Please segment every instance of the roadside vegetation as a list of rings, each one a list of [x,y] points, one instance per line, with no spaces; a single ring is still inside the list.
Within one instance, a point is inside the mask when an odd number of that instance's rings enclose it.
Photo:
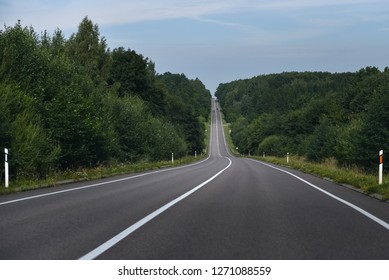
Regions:
[[[389,199],[389,184],[388,171],[384,172],[383,184],[378,186],[378,176],[379,150],[384,150],[384,167],[385,165],[385,151],[389,152],[389,67],[381,71],[375,67],[366,67],[354,73],[294,72],[258,76],[250,79],[234,81],[219,86],[216,93],[226,120],[230,124],[225,136],[231,136],[230,149],[235,152],[237,146],[239,154],[255,156],[259,159],[285,165],[288,151],[292,156],[289,166],[310,173],[359,188],[367,193],[379,193],[385,200]],[[265,152],[266,158],[261,158]]]
[[[230,126],[232,126],[228,123],[226,123],[224,115],[221,110],[221,112],[223,125],[224,133],[228,147],[232,155],[239,156],[240,156],[240,154],[233,142],[232,138],[231,137],[231,131]]]
[[[335,158],[339,165],[347,167],[356,166],[365,170],[372,170],[377,168],[379,150],[389,151],[389,67],[381,71],[375,67],[366,67],[354,73],[298,72],[264,75],[245,80],[240,80],[219,85],[216,94],[227,122],[231,124],[231,136],[234,143],[242,154],[262,155],[264,151],[267,155],[280,156],[289,153],[305,157],[311,162],[322,162],[329,158]]]
[[[288,163],[285,154],[283,157],[269,156],[263,156],[254,155],[249,157],[262,161],[278,165],[287,167],[320,177],[337,183],[349,188],[371,195],[378,199],[389,201],[389,175],[385,174],[383,178],[383,185],[378,185],[378,173],[368,172],[355,166],[350,168],[340,167],[336,160],[333,158],[326,159],[320,163],[309,161],[304,157],[300,156],[292,155],[289,156],[289,161]],[[230,125],[223,120],[225,133],[228,146],[233,155],[240,157],[249,155],[242,155],[238,153],[235,146],[232,141],[230,133]]]
[[[0,33],[0,149],[9,148],[10,187],[21,188],[28,182],[57,181],[56,177],[71,177],[64,174],[78,173],[82,170],[95,170],[117,168],[122,165],[131,173],[133,165],[139,164],[141,170],[158,167],[160,162],[169,161],[173,152],[177,160],[194,155],[195,151],[200,155],[205,149],[205,124],[209,118],[211,94],[199,79],[189,79],[184,74],[156,73],[154,62],[130,49],[120,48],[110,50],[104,37],[100,36],[98,25],[86,17],[81,22],[76,33],[66,39],[59,28],[52,35],[46,32],[36,33],[32,27],[23,27],[19,21],[12,27],[6,26]],[[4,163],[2,159],[0,162],[1,184],[4,179]]]
[[[316,163],[308,161],[305,158],[297,156],[290,156],[289,162],[288,164],[285,157],[266,156],[266,158],[260,157],[255,157],[256,159],[279,165],[288,167],[321,177],[322,178],[341,184],[346,187],[357,189],[366,194],[372,195],[381,200],[389,200],[389,175],[384,176],[382,185],[378,185],[378,174],[369,173],[356,167],[350,168],[339,167],[338,163],[333,159],[328,159],[320,163]]]
[[[165,168],[176,167],[181,165],[188,164],[204,159],[207,155],[200,155],[195,158],[194,156],[186,156],[174,160],[174,164],[171,160],[167,161],[156,161],[152,162],[148,161],[140,161],[132,163],[116,163],[112,162],[108,165],[103,165],[92,168],[80,168],[76,170],[72,169],[66,170],[59,170],[46,178],[25,178],[15,179],[12,183],[9,188],[0,187],[0,194],[7,194],[42,188],[53,187],[75,182],[94,180],[121,175],[127,175],[140,172],[156,170]]]

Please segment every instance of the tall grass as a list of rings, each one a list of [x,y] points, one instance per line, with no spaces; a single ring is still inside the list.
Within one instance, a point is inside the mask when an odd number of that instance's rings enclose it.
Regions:
[[[205,146],[204,154],[207,154],[209,150],[210,141],[211,133],[211,116],[209,116],[208,121],[204,123],[206,130],[204,142]]]
[[[10,184],[9,188],[4,188],[4,186],[0,186],[0,195],[13,193],[42,188],[53,187],[67,183],[83,181],[100,179],[114,176],[134,173],[158,169],[178,166],[205,159],[208,153],[210,140],[211,122],[209,117],[209,121],[204,124],[207,130],[205,134],[205,148],[203,152],[196,157],[193,155],[175,159],[173,165],[171,160],[154,162],[147,161],[143,161],[132,163],[126,163],[112,162],[107,165],[98,166],[94,168],[81,168],[77,170],[66,170],[50,174],[44,179],[36,179],[38,178],[26,179],[10,180]]]
[[[286,162],[286,157],[278,157],[266,156],[266,158],[260,157],[253,157],[259,160],[280,165],[285,166],[321,177],[330,179],[335,182],[341,184],[349,185],[362,191],[367,194],[378,194],[377,198],[387,201],[389,200],[389,174],[385,174],[383,178],[383,185],[378,185],[378,166],[377,169],[377,174],[368,173],[355,166],[351,167],[340,167],[335,159],[331,158],[319,163],[308,162],[304,157],[294,156],[289,157],[289,163]],[[229,125],[225,123],[224,119],[223,117],[224,130],[228,146],[233,155],[240,156],[240,155],[236,150],[231,138],[229,131]]]
[[[52,187],[66,183],[100,179],[113,176],[128,174],[164,168],[173,167],[198,161],[206,157],[205,155],[198,155],[196,159],[194,156],[188,156],[174,160],[173,165],[171,160],[167,161],[150,162],[146,161],[131,163],[116,163],[114,162],[105,166],[100,166],[93,168],[84,168],[76,170],[66,170],[52,174],[45,179],[28,179],[10,180],[10,184],[9,188],[0,187],[0,194],[7,194],[41,188]]]
[[[389,175],[385,173],[383,180],[383,185],[378,185],[378,167],[377,170],[377,174],[368,173],[356,167],[340,167],[335,159],[328,159],[320,163],[315,163],[307,161],[305,158],[296,156],[290,156],[289,164],[286,162],[286,158],[272,157],[265,157],[267,158],[257,157],[257,159],[279,165],[285,166],[324,178],[328,178],[339,184],[346,184],[359,189],[365,193],[370,194],[378,194],[377,197],[383,200],[389,200]]]
[[[222,116],[223,126],[225,136],[228,147],[231,153],[236,156],[240,156],[240,155],[239,151],[237,151],[235,146],[233,143],[230,132],[230,124],[225,122],[224,115],[221,113]]]

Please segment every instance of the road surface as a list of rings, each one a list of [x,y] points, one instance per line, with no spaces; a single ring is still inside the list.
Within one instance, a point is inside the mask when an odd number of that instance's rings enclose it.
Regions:
[[[389,203],[382,202],[332,183],[307,174],[245,158],[236,158],[230,155],[226,147],[218,105],[213,101],[210,149],[208,158],[192,165],[122,176],[91,182],[85,182],[0,197],[0,259],[225,259],[389,259]]]

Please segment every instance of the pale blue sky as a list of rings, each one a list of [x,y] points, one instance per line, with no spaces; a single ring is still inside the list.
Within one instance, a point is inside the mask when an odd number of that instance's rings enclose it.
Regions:
[[[222,1],[210,0],[123,0],[116,1],[90,0],[53,1],[45,0],[0,0],[0,23],[12,26],[20,19],[23,25],[32,25],[37,32],[47,29],[51,34],[57,26],[68,36],[75,31],[82,18],[87,15],[91,20],[99,25],[101,35],[106,37],[110,49],[121,46],[132,49],[153,60],[159,73],[169,72],[186,74],[190,78],[200,78],[213,93],[219,83],[250,77],[261,74],[289,71],[329,71],[333,72],[356,71],[365,66],[376,66],[382,69],[389,64],[389,0],[226,0]]]

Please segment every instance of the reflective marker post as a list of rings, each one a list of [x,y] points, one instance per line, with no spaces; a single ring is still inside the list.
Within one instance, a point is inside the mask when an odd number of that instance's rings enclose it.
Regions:
[[[6,148],[4,148],[5,157],[5,161],[4,165],[5,167],[5,188],[8,188],[9,186],[9,174],[8,157],[8,149]]]
[[[383,150],[380,150],[379,153],[379,183],[381,186],[383,179]]]

